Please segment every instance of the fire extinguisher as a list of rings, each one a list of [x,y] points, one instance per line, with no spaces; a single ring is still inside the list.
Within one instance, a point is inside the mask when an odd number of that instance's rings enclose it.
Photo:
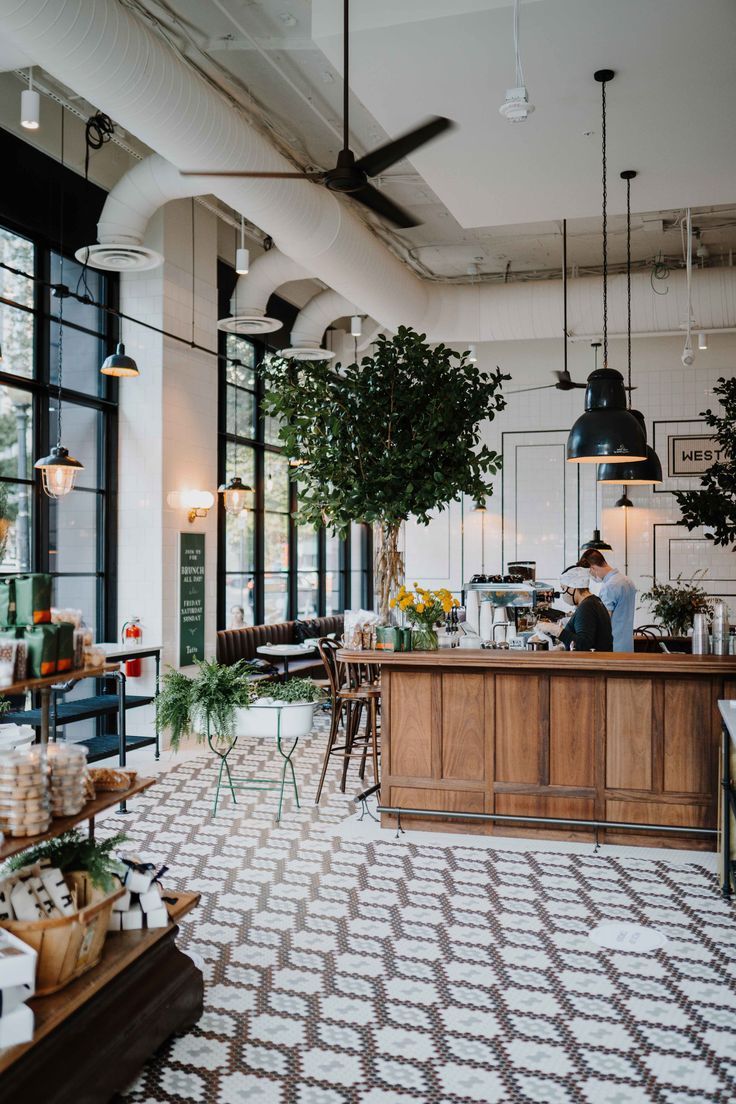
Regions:
[[[134,617],[123,624],[121,640],[124,646],[133,648],[142,645],[142,629],[139,617]],[[142,673],[142,659],[138,658],[134,658],[126,661],[125,666],[125,673],[127,677],[140,677]]]

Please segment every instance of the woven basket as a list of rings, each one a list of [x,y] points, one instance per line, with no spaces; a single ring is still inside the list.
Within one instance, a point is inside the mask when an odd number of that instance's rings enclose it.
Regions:
[[[95,886],[86,872],[70,872],[65,874],[65,879],[76,899],[78,911],[73,915],[34,921],[9,920],[0,925],[37,951],[36,996],[45,996],[57,991],[98,964],[101,956],[113,903],[126,892],[121,886],[109,893]]]

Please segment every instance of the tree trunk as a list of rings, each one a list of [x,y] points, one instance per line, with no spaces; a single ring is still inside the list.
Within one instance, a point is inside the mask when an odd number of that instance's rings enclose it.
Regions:
[[[380,524],[376,526],[376,542],[374,563],[375,601],[382,624],[390,624],[391,614],[389,603],[392,595],[396,592],[403,581],[404,573],[404,559],[398,547],[400,523],[393,524]]]

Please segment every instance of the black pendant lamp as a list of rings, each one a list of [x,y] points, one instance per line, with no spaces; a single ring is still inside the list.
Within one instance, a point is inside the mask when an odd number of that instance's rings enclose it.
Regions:
[[[603,277],[603,367],[593,372],[588,379],[585,396],[585,412],[573,425],[567,441],[567,461],[574,463],[605,463],[618,464],[646,459],[646,442],[641,425],[628,409],[623,377],[619,372],[608,367],[608,325],[607,302],[608,249],[607,204],[606,107],[606,83],[615,77],[613,70],[599,70],[593,75],[602,88],[602,151]]]
[[[121,342],[117,344],[115,353],[109,355],[104,361],[100,369],[100,373],[120,378],[127,377],[136,377],[140,375],[138,367],[134,359],[126,354],[124,344]]]
[[[646,457],[643,461],[620,464],[605,463],[599,467],[597,476],[598,482],[606,484],[620,484],[624,486],[654,485],[663,481],[661,463],[654,449],[647,443],[646,450]],[[631,202],[630,197],[631,181],[636,175],[635,170],[625,170],[619,175],[626,181],[627,195],[627,339],[628,361],[628,393],[630,404],[632,393],[631,312]],[[637,410],[630,411],[640,421],[646,438],[646,428],[643,415]],[[629,505],[620,501],[615,505]]]

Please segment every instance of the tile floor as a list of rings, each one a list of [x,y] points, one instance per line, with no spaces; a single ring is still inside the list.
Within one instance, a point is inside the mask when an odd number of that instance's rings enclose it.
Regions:
[[[132,849],[169,864],[168,884],[202,892],[202,906],[182,923],[180,945],[200,963],[205,975],[205,1012],[197,1027],[164,1046],[121,1098],[128,1104],[462,1104],[468,1102],[523,1104],[677,1104],[736,1100],[736,1059],[732,1053],[736,1016],[736,907],[721,900],[710,857],[625,849],[595,855],[589,846],[487,841],[475,837],[412,833],[398,839],[368,822],[356,823],[354,804],[331,786],[318,810],[312,803],[324,740],[322,731],[302,743],[296,761],[303,808],[288,804],[280,826],[274,825],[275,794],[243,794],[211,819],[214,768],[207,757],[193,754],[163,772],[156,786],[130,804],[130,815],[106,817],[101,831],[126,828]],[[635,922],[665,935],[664,947],[646,955],[622,944],[610,951],[593,944],[588,933],[599,924]],[[238,773],[262,774],[270,759],[268,746],[255,744],[238,752]]]

